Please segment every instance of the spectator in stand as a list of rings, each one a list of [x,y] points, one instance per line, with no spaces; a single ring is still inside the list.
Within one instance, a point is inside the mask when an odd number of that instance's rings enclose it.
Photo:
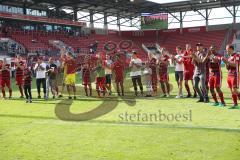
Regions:
[[[36,81],[38,96],[39,100],[41,97],[41,84],[43,88],[44,98],[47,99],[46,92],[46,63],[44,63],[41,57],[39,57],[37,63],[35,65],[34,69],[36,73]]]

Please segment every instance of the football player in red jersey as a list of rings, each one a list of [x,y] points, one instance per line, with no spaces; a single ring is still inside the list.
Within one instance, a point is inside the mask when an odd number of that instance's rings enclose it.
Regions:
[[[2,74],[1,70],[2,70],[3,61],[1,59],[0,61],[0,92],[2,89]],[[0,95],[0,97],[1,97],[1,96]]]
[[[16,79],[16,85],[18,85],[19,89],[21,95],[20,98],[24,98],[23,91],[23,84],[24,68],[24,61],[23,61],[21,56],[19,55],[18,55],[15,63],[16,73],[15,81]]]
[[[12,97],[12,90],[11,86],[10,73],[11,72],[10,69],[10,64],[8,64],[6,59],[4,59],[3,62],[1,70],[0,70],[2,77],[1,83],[2,89],[3,98],[6,98],[5,89],[5,87],[6,85],[9,91],[9,99],[13,98]]]
[[[64,64],[67,68],[66,72],[65,83],[67,87],[67,89],[69,96],[69,97],[67,98],[72,99],[71,93],[71,89],[72,89],[74,96],[73,98],[76,99],[76,85],[75,87],[76,79],[76,72],[77,68],[76,61],[74,58],[72,53],[70,52],[66,52],[63,48],[61,51],[61,58]],[[66,57],[63,56],[66,54]]]
[[[119,55],[116,56],[116,60],[113,64],[113,66],[112,66],[115,77],[115,81],[117,89],[118,96],[122,96],[120,95],[124,96],[124,88],[123,84],[124,80],[124,64],[121,60]],[[121,89],[121,95],[120,92],[120,87]]]
[[[223,93],[221,90],[222,73],[221,68],[221,59],[222,57],[216,52],[216,48],[213,44],[210,48],[209,52],[208,52],[207,56],[209,59],[209,70],[210,68],[209,75],[209,85],[210,91],[212,95],[212,97],[214,101],[213,106],[219,106],[221,107],[226,106],[224,99]],[[221,103],[218,102],[215,90],[216,90],[221,101]]]
[[[91,81],[91,77],[92,67],[91,69],[90,64],[88,61],[84,61],[86,62],[83,64],[81,71],[82,69],[82,85],[84,85],[84,88],[86,96],[90,96],[88,95],[92,96],[92,88]],[[88,92],[88,88],[89,90],[89,95]]]
[[[188,86],[188,81],[191,81],[193,87],[194,93],[193,97],[196,98],[197,96],[197,94],[193,84],[194,67],[194,65],[191,57],[192,51],[191,45],[190,44],[186,44],[186,49],[183,56],[184,72],[184,77],[185,87],[187,91],[188,95],[187,94],[187,98],[190,98],[192,96],[189,85]]]
[[[170,57],[164,53],[167,51],[163,51],[162,55],[159,58],[157,63],[159,68],[159,79],[161,88],[163,92],[162,98],[163,97],[169,97],[170,95],[170,87],[169,80],[168,69],[169,61]],[[167,87],[167,91],[166,89]]]
[[[157,84],[158,86],[157,81],[157,60],[153,54],[151,53],[149,53],[149,64],[152,71],[152,78],[151,76],[152,80],[152,85],[153,91],[153,95],[157,95]]]
[[[226,46],[226,50],[227,52],[229,57],[227,57],[223,58],[223,60],[226,65],[228,72],[227,82],[228,86],[230,89],[232,95],[232,99],[234,103],[234,105],[229,109],[239,109],[237,100],[238,98],[239,76],[239,55],[237,55],[234,51],[234,46],[232,45],[228,45]]]

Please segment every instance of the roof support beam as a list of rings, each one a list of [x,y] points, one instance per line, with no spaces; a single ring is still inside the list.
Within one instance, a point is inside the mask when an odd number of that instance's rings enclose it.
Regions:
[[[120,23],[121,25],[128,22],[134,20],[132,19],[136,19],[134,17],[130,17],[130,18]]]
[[[180,22],[180,19],[172,13],[169,12],[170,15]]]
[[[105,21],[102,21],[103,18],[104,20],[104,16],[99,18],[96,16],[94,16],[98,18],[93,21],[94,22],[101,20],[103,23]]]
[[[236,22],[236,6],[234,5],[235,6],[231,6],[233,7],[233,11],[231,11],[226,5],[225,7],[230,14],[232,15],[233,19],[233,24],[237,23]]]
[[[118,13],[117,18],[117,22],[118,30],[121,31],[120,16]]]
[[[233,24],[236,24],[236,6],[233,6]]]
[[[77,12],[78,14],[77,8],[74,8],[73,11],[73,18],[75,22],[76,20],[77,22],[78,18]]]
[[[108,16],[106,12],[104,12],[104,28],[107,32],[106,33],[108,34],[108,22],[107,18]]]
[[[180,32],[182,35],[183,31],[183,16],[181,11],[180,13]]]
[[[207,16],[202,13],[198,10],[195,11],[200,15],[201,15],[205,20]]]
[[[209,10],[207,7],[205,10],[205,15],[201,12],[198,10],[196,10],[197,14],[198,12],[199,14],[200,15],[205,19],[206,31],[208,31],[209,21],[209,17],[212,10],[211,8],[209,12]]]
[[[208,9],[204,10],[206,11],[205,19],[206,23],[206,31],[208,31],[209,22],[209,18]]]
[[[94,13],[94,11],[92,10],[90,10],[90,29],[94,29],[94,19],[93,21],[94,17],[93,19]]]

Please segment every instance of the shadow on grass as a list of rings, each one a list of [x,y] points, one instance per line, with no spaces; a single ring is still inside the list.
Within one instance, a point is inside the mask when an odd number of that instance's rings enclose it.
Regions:
[[[114,110],[118,105],[120,101],[118,101],[118,97],[112,97],[110,98],[106,98],[102,99],[102,103],[100,105],[93,109],[89,111],[81,113],[71,113],[70,108],[73,103],[73,101],[71,100],[62,100],[58,103],[56,104],[55,111],[55,115],[60,119],[66,121],[85,121],[95,119],[102,116],[107,114]],[[126,105],[131,106],[135,106],[137,98],[141,99],[144,97],[128,96],[130,95],[127,96],[119,97],[122,101],[126,103]],[[132,93],[131,91],[132,83],[130,79],[128,79],[124,82],[125,86],[125,93]],[[115,84],[113,87],[115,91],[117,90]],[[171,90],[173,89],[173,85],[171,83],[170,88],[171,86]],[[131,97],[131,100],[129,100],[129,97]],[[110,99],[111,99],[111,101],[107,100]],[[86,101],[90,101],[92,100],[88,100]]]
[[[210,131],[218,131],[231,132],[235,132],[240,133],[240,128],[223,128],[217,127],[211,126],[213,127],[205,126],[199,126],[189,125],[171,124],[164,124],[160,122],[158,123],[151,123],[135,122],[117,121],[99,120],[92,120],[88,121],[84,121],[79,123],[73,123],[79,125],[87,124],[94,125],[94,124],[99,125],[99,124],[124,126],[129,127],[133,126],[136,127],[147,127],[160,128],[179,129],[203,130]],[[67,125],[69,123],[67,122],[59,121],[58,118],[52,117],[36,116],[20,115],[4,114],[0,114],[0,117],[19,118],[31,119],[50,120],[54,120],[52,124],[55,124],[55,122],[57,122],[56,124]],[[36,122],[36,124],[50,124],[52,123],[48,121],[46,122]],[[70,125],[74,124],[69,122]]]
[[[84,121],[94,119],[98,117],[102,116],[110,112],[116,108],[118,104],[117,98],[114,98],[115,100],[108,101],[104,100],[102,102],[99,106],[89,111],[81,113],[72,113],[70,110],[70,108],[73,102],[73,100],[63,100],[56,105],[55,110],[55,115],[60,119],[66,121]]]

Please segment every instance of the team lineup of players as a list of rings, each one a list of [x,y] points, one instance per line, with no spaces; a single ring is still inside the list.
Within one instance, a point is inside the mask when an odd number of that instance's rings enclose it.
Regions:
[[[139,95],[138,86],[139,86],[141,96],[144,96],[142,80],[143,76],[146,88],[146,97],[156,96],[158,83],[160,83],[160,87],[163,93],[162,97],[170,97],[170,89],[168,68],[170,60],[171,59],[175,61],[175,78],[178,85],[178,94],[175,98],[183,98],[183,82],[187,93],[186,98],[195,97],[193,98],[199,97],[198,103],[199,102],[209,103],[208,92],[210,91],[215,106],[226,106],[223,93],[221,89],[222,79],[221,62],[224,62],[228,71],[227,83],[232,95],[233,104],[232,109],[238,108],[238,100],[240,97],[240,92],[238,91],[239,81],[239,55],[235,53],[233,45],[227,45],[226,48],[227,54],[223,56],[217,53],[215,45],[211,45],[209,49],[205,50],[202,43],[198,43],[196,46],[196,51],[193,51],[190,44],[186,44],[186,48],[185,52],[180,46],[176,46],[176,55],[171,55],[167,50],[163,49],[161,54],[158,57],[151,53],[149,53],[149,61],[144,63],[138,58],[138,54],[134,51],[132,53],[132,57],[129,64],[130,74],[135,94],[137,97]],[[69,99],[76,99],[76,74],[77,70],[81,70],[82,76],[82,84],[84,88],[86,96],[93,96],[92,89],[91,76],[94,71],[96,74],[96,91],[98,97],[103,97],[107,94],[111,96],[112,92],[111,85],[112,75],[114,75],[116,85],[116,89],[118,96],[124,96],[124,87],[125,63],[117,53],[113,60],[111,56],[107,54],[104,58],[99,55],[96,64],[93,68],[90,63],[91,60],[86,58],[81,66],[78,66],[76,60],[73,56],[72,53],[63,48],[61,50],[61,66],[57,66],[53,58],[49,58],[48,65],[40,57],[34,67],[34,70],[36,74],[36,82],[38,98],[41,98],[41,86],[42,86],[45,100],[49,98],[49,87],[54,98],[57,96],[61,98],[65,85],[67,89]],[[20,98],[26,98],[27,103],[32,103],[32,93],[31,89],[32,85],[32,72],[20,56],[17,56],[15,64],[15,77],[16,85],[18,85],[21,96]],[[12,98],[12,93],[10,71],[10,63],[9,65],[5,59],[0,61],[0,90],[1,88],[3,98],[6,98],[5,88],[7,87],[9,92],[9,98]],[[62,87],[62,91],[60,92],[57,85],[60,71],[59,68],[63,68]],[[189,80],[193,87],[193,94],[191,93],[189,85]],[[217,94],[220,100],[217,99]]]

